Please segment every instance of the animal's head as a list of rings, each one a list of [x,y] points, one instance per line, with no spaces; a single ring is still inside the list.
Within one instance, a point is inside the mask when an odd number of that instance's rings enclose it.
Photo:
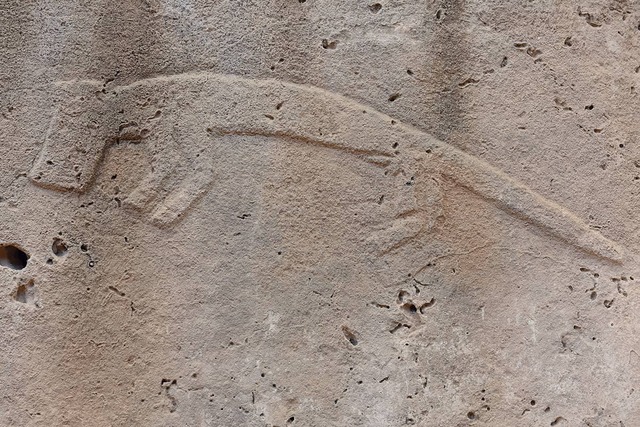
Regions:
[[[114,133],[114,119],[102,83],[95,81],[75,81],[56,83],[55,110],[45,137],[43,148],[28,176],[37,185],[61,191],[83,191],[90,185],[107,143]]]

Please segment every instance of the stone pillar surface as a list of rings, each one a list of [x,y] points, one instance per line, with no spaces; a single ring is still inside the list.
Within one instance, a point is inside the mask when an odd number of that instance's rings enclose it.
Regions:
[[[378,0],[349,2],[336,0],[1,0],[0,5],[0,313],[0,426],[292,427],[297,426],[553,426],[640,427],[640,219],[640,101],[640,4],[629,0],[540,1],[518,0]]]

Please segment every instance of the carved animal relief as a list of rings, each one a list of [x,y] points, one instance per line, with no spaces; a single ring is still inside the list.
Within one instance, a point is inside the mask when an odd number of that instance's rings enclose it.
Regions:
[[[152,172],[141,178],[138,186],[125,200],[125,204],[143,212],[156,226],[169,226],[179,220],[206,192],[216,175],[212,162],[225,135],[259,135],[284,138],[340,150],[386,171],[397,179],[407,195],[402,213],[396,214],[387,228],[371,239],[380,252],[387,252],[429,231],[442,213],[440,181],[445,178],[472,191],[505,211],[526,219],[570,244],[596,255],[619,262],[624,254],[618,245],[594,231],[568,210],[543,197],[490,165],[428,135],[361,104],[319,88],[273,80],[261,80],[206,73],[199,73],[144,79],[125,86],[107,87],[99,81],[68,81],[59,83],[59,102],[42,150],[30,174],[30,179],[37,185],[59,191],[84,192],[92,183],[107,148],[118,142],[144,143],[153,157]]]

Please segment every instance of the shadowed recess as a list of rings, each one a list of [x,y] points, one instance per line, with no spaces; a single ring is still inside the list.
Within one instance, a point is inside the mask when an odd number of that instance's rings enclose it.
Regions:
[[[7,267],[16,270],[21,270],[25,268],[30,257],[26,252],[14,245],[9,244],[5,244],[0,246],[0,266]]]
[[[55,255],[60,257],[66,255],[68,251],[68,247],[67,246],[62,240],[58,238],[54,238],[52,246],[52,251]]]

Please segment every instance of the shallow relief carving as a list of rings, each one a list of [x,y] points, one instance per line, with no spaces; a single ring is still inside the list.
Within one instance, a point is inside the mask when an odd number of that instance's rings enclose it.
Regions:
[[[384,170],[398,182],[402,207],[389,206],[391,218],[387,226],[369,239],[379,254],[389,252],[429,231],[442,214],[441,200],[444,180],[463,186],[503,210],[536,225],[566,242],[589,253],[617,262],[623,259],[623,249],[592,229],[573,213],[538,194],[485,162],[357,102],[319,88],[269,79],[263,80],[208,73],[189,73],[140,80],[128,85],[112,87],[97,81],[71,81],[58,83],[59,101],[41,152],[29,175],[36,185],[59,191],[84,192],[92,185],[106,150],[116,143],[143,143],[152,156],[152,172],[140,178],[138,187],[128,195],[123,203],[141,212],[155,224],[164,228],[178,222],[210,187],[215,177],[214,162],[217,145],[228,135],[257,135],[283,138],[338,150]]]

